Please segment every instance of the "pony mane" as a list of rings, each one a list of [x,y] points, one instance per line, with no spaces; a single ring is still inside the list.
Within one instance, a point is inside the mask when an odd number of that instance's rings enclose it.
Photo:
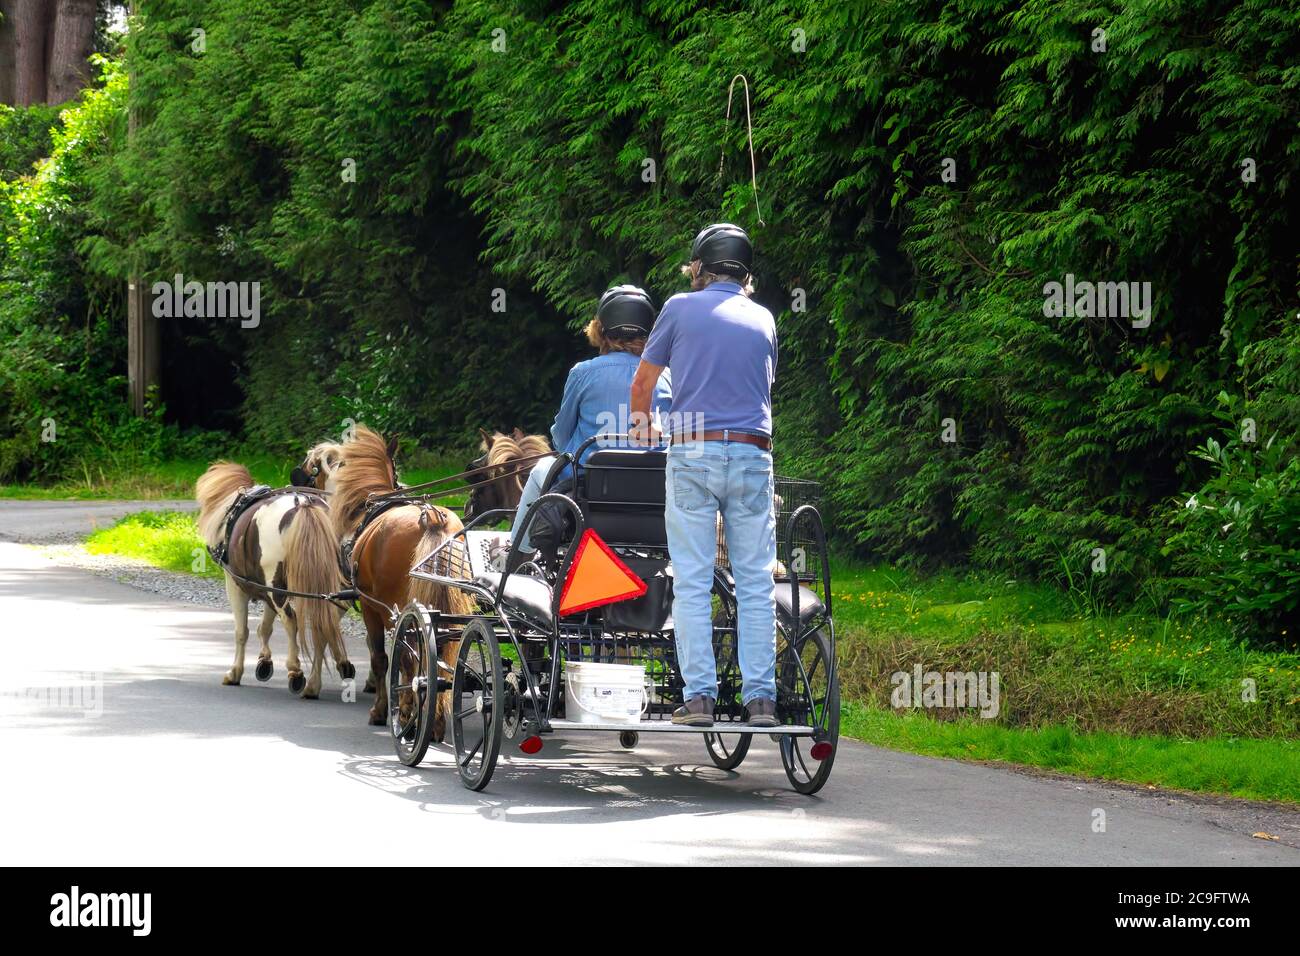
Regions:
[[[543,434],[522,436],[517,442],[520,452],[520,457],[526,457],[549,454],[551,450],[549,439]]]
[[[486,439],[480,446],[486,453],[485,466],[491,466],[503,465],[519,457],[521,453],[519,444],[510,436],[497,432],[492,437],[492,443],[488,445]]]
[[[485,466],[491,469],[487,474],[487,480],[502,480],[514,483],[521,494],[528,472],[534,462],[526,460],[535,456],[549,454],[551,450],[548,438],[544,435],[525,435],[516,428],[511,436],[499,432],[492,434],[490,446],[486,438],[480,446],[486,453]]]
[[[340,539],[344,538],[361,518],[370,495],[396,490],[395,476],[383,436],[363,425],[357,425],[353,439],[341,446],[341,459],[336,476],[335,494],[331,502],[331,518]]]
[[[343,445],[330,441],[324,441],[312,446],[306,453],[304,461],[318,461],[322,467],[328,466],[332,455],[336,466],[340,459]]]

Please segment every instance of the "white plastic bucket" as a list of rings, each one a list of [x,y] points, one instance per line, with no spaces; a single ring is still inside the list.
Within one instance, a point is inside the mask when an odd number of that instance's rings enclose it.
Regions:
[[[638,724],[649,703],[644,666],[580,662],[569,662],[565,666],[566,700],[566,714],[568,719],[582,723],[605,723]]]

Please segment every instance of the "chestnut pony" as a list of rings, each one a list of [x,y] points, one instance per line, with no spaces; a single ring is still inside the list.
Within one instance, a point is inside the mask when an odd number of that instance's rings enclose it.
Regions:
[[[376,698],[368,717],[372,725],[386,724],[388,717],[386,630],[393,626],[400,611],[413,599],[432,609],[459,614],[473,613],[476,605],[470,594],[411,577],[409,571],[417,563],[464,526],[452,511],[421,501],[407,501],[383,511],[357,532],[373,496],[399,489],[393,457],[396,448],[367,426],[357,425],[354,438],[342,445],[341,460],[334,474],[334,493],[329,510],[340,542],[354,537],[349,568],[355,588],[363,595],[360,602],[371,658],[371,678],[375,681]],[[450,700],[450,690],[437,695],[433,737],[442,741]],[[453,662],[460,642],[446,642],[441,653],[443,661]]]

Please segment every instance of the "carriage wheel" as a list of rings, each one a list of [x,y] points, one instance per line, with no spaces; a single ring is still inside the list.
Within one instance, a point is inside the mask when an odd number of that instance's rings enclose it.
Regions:
[[[728,771],[733,770],[741,764],[747,755],[752,739],[753,734],[726,735],[711,733],[704,734],[706,748],[714,765],[720,769]]]
[[[829,777],[838,745],[840,711],[838,676],[828,685],[830,642],[826,635],[819,630],[805,637],[797,648],[785,645],[778,667],[778,698],[792,701],[796,723],[813,724],[825,711],[827,715],[827,733],[820,741],[810,737],[781,736],[779,750],[787,776],[795,790],[802,794],[811,795],[820,790]],[[831,744],[830,754],[819,762],[810,753],[815,743],[824,741]],[[795,658],[797,653],[807,677],[806,686]]]
[[[714,651],[719,677],[719,703],[738,705],[742,684],[737,653],[734,614],[729,612],[729,604],[715,596],[716,609],[713,617],[714,633]],[[747,755],[752,739],[752,734],[727,735],[708,733],[703,736],[706,747],[713,764],[721,770],[732,771],[741,764]],[[730,632],[720,636],[716,628],[731,628]]]
[[[406,609],[398,620],[389,652],[389,666],[387,679],[389,726],[397,756],[405,766],[416,767],[426,754],[432,736],[433,710],[436,693],[430,693],[430,686],[436,686],[435,657],[431,650],[429,629],[425,626],[423,610],[417,606]]]
[[[457,767],[465,787],[475,791],[483,789],[491,778],[500,748],[505,688],[498,642],[491,624],[482,618],[475,618],[463,630],[452,683],[452,725]]]

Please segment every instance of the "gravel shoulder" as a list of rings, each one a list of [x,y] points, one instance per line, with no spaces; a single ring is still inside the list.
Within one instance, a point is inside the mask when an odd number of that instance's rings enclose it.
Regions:
[[[161,569],[140,560],[116,555],[91,554],[81,544],[61,543],[27,546],[59,565],[74,568],[170,599],[222,611],[229,608],[222,580]],[[364,648],[365,630],[359,615],[350,611],[342,620],[343,636]],[[250,607],[250,627],[254,627],[262,612],[261,602],[255,600]]]

